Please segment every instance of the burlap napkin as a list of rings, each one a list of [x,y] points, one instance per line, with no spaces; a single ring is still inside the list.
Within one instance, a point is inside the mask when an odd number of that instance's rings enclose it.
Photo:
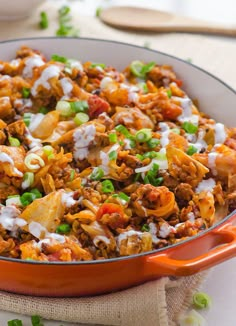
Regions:
[[[0,309],[30,315],[36,313],[45,318],[78,323],[133,326],[145,325],[150,326],[174,326],[179,315],[190,306],[193,292],[198,290],[206,276],[206,272],[193,276],[172,280],[164,278],[127,290],[107,295],[85,298],[65,298],[59,299],[30,297],[0,292]],[[77,9],[76,2],[71,2],[73,18],[73,23],[80,28],[81,36],[116,40],[141,45],[148,42],[151,48],[172,54],[185,59],[191,58],[193,63],[202,67],[219,77],[232,86],[236,88],[236,75],[232,71],[232,64],[234,64],[236,52],[236,39],[210,37],[206,36],[185,34],[138,34],[116,30],[102,24],[97,18],[81,16]],[[7,23],[0,21],[0,39],[12,39],[20,37],[45,36],[54,36],[58,25],[57,16],[58,2],[48,1],[41,6],[31,17],[23,21]],[[38,28],[39,12],[45,10],[50,18],[50,28],[43,31]]]

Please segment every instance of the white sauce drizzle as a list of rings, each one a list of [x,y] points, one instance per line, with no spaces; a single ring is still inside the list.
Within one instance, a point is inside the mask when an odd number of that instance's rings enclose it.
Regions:
[[[212,178],[210,178],[206,180],[202,180],[198,185],[195,190],[196,193],[199,193],[203,191],[209,192],[208,191],[212,192],[214,187],[215,187],[216,183],[214,179]]]
[[[27,224],[27,222],[19,217],[20,215],[20,211],[14,206],[10,206],[4,207],[6,206],[1,206],[0,209],[0,223],[5,229],[10,231],[14,231],[19,227],[21,227]]]
[[[125,232],[120,234],[117,238],[117,243],[119,248],[121,243],[121,242],[129,237],[129,236],[136,235],[139,237],[137,238],[142,238],[143,234],[143,233],[138,231],[132,230]]]
[[[20,59],[15,59],[11,61],[10,60],[10,65],[15,68],[19,67],[20,63]]]
[[[29,128],[30,132],[32,132],[39,126],[43,119],[44,119],[45,115],[41,113],[36,113],[38,114],[31,114],[30,125],[29,123],[28,130]]]
[[[218,155],[218,153],[216,152],[212,152],[208,154],[208,166],[214,176],[218,175],[217,174],[216,165],[216,159]]]
[[[109,153],[111,153],[113,151],[117,151],[120,147],[120,145],[118,144],[114,144],[109,150],[108,152],[100,151],[101,166],[100,164],[99,168],[100,166],[103,170],[105,175],[107,175],[109,172],[109,164],[110,160],[109,157]]]
[[[77,201],[73,199],[74,192],[63,192],[62,195],[62,199],[61,197],[62,205],[63,203],[66,207],[70,207],[77,203]]]
[[[116,88],[117,90],[117,86],[112,78],[108,77],[105,77],[101,80],[100,85],[100,89],[103,90],[107,89],[111,91],[115,90]]]
[[[160,121],[159,126],[161,129],[160,134],[161,132],[161,136],[160,143],[163,148],[167,146],[169,143],[169,134],[171,131],[168,125],[169,124],[163,123],[165,122],[161,122]]]
[[[157,236],[157,228],[155,224],[151,222],[150,224],[149,222],[149,233],[150,233],[152,237],[152,241],[154,244],[158,244],[160,241],[160,240]]]
[[[176,231],[174,227],[169,225],[168,223],[162,223],[159,230],[159,236],[162,238],[167,238],[171,232],[175,233],[175,231]]]
[[[4,75],[0,77],[0,81],[4,80],[8,80],[12,78],[8,75]],[[0,66],[1,66],[1,65],[0,64]]]
[[[30,133],[26,135],[26,139],[30,141],[30,144],[28,145],[31,150],[31,152],[32,152],[36,151],[42,147],[41,140],[37,138],[34,138]]]
[[[51,233],[43,226],[40,223],[32,221],[31,223],[30,221],[28,228],[30,233],[37,238],[40,239],[43,234],[44,238],[38,242],[39,243],[35,242],[35,247],[38,247],[41,251],[42,249],[42,245],[43,243],[50,244],[52,239],[54,239],[59,242],[62,243],[66,242],[65,241],[65,236],[60,235],[55,233]]]
[[[31,89],[31,94],[34,96],[38,95],[37,94],[37,89],[39,86],[43,86],[44,88],[49,90],[50,88],[49,80],[54,77],[59,77],[60,71],[59,67],[54,65],[50,65],[50,66],[43,70],[43,71],[39,79],[36,80],[32,88]]]
[[[14,165],[14,162],[12,158],[7,154],[3,152],[1,152],[0,155],[0,162],[5,162],[10,163],[13,167],[13,169],[14,173],[15,173],[20,177],[24,176],[23,175],[23,173],[17,169]]]
[[[84,68],[83,70],[83,65],[81,64],[82,63],[76,60],[70,60],[70,66],[72,69],[75,68],[80,71],[83,72]]]
[[[74,147],[74,158],[80,160],[82,160],[86,158],[88,154],[88,147],[94,140],[96,133],[96,127],[92,124],[88,124],[90,125],[85,125],[80,127],[76,129],[73,135],[74,141],[75,142]]]
[[[194,223],[195,221],[195,216],[193,212],[189,212],[187,215],[188,218],[191,223]],[[175,230],[176,228],[176,227],[178,224],[175,226]],[[178,223],[181,224],[183,223]]]
[[[227,134],[226,136],[226,134],[224,125],[221,123],[216,123],[214,127],[215,131],[215,144],[223,144],[225,142]]]
[[[34,56],[28,58],[25,62],[25,66],[23,70],[22,74],[24,78],[32,78],[33,74],[33,70],[35,67],[39,67],[45,64],[45,63],[40,56],[35,54]]]
[[[73,90],[73,86],[69,80],[69,79],[65,77],[60,80],[60,84],[62,88],[64,96],[61,98],[62,100],[70,98],[72,90]]]

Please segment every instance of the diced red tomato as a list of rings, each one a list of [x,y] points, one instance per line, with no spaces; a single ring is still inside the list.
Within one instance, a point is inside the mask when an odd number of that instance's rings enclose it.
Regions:
[[[127,223],[127,219],[125,216],[123,209],[120,205],[112,203],[103,203],[97,212],[96,219],[102,223],[107,225],[113,229],[119,228],[123,228],[125,227]]]
[[[179,79],[176,79],[175,82],[179,88],[180,87],[183,85],[183,81]]]
[[[103,99],[96,95],[91,95],[88,100],[89,110],[89,114],[90,118],[94,118],[98,117],[101,113],[105,112],[109,112],[108,111],[110,107],[109,103]]]

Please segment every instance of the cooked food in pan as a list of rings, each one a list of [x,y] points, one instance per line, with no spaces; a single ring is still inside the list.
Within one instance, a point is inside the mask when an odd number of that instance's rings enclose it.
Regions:
[[[190,99],[182,88],[182,83],[170,66],[160,65],[155,62],[134,61],[121,72],[104,63],[88,62],[82,63],[75,58],[66,58],[56,54],[47,59],[37,51],[23,46],[17,53],[15,59],[9,62],[0,61],[0,242],[0,255],[27,260],[48,261],[66,261],[97,260],[142,253],[167,246],[191,237],[212,226],[220,215],[225,216],[236,207],[236,129],[227,127],[199,111],[197,103]]]

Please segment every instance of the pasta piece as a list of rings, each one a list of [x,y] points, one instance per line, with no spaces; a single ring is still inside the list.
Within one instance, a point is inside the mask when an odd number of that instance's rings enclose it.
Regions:
[[[168,146],[166,150],[166,157],[167,155],[169,173],[175,178],[183,182],[189,183],[192,187],[195,187],[202,180],[205,175],[205,174],[209,172],[209,169],[207,168],[197,160],[184,153],[184,152],[179,149],[174,147]]]

